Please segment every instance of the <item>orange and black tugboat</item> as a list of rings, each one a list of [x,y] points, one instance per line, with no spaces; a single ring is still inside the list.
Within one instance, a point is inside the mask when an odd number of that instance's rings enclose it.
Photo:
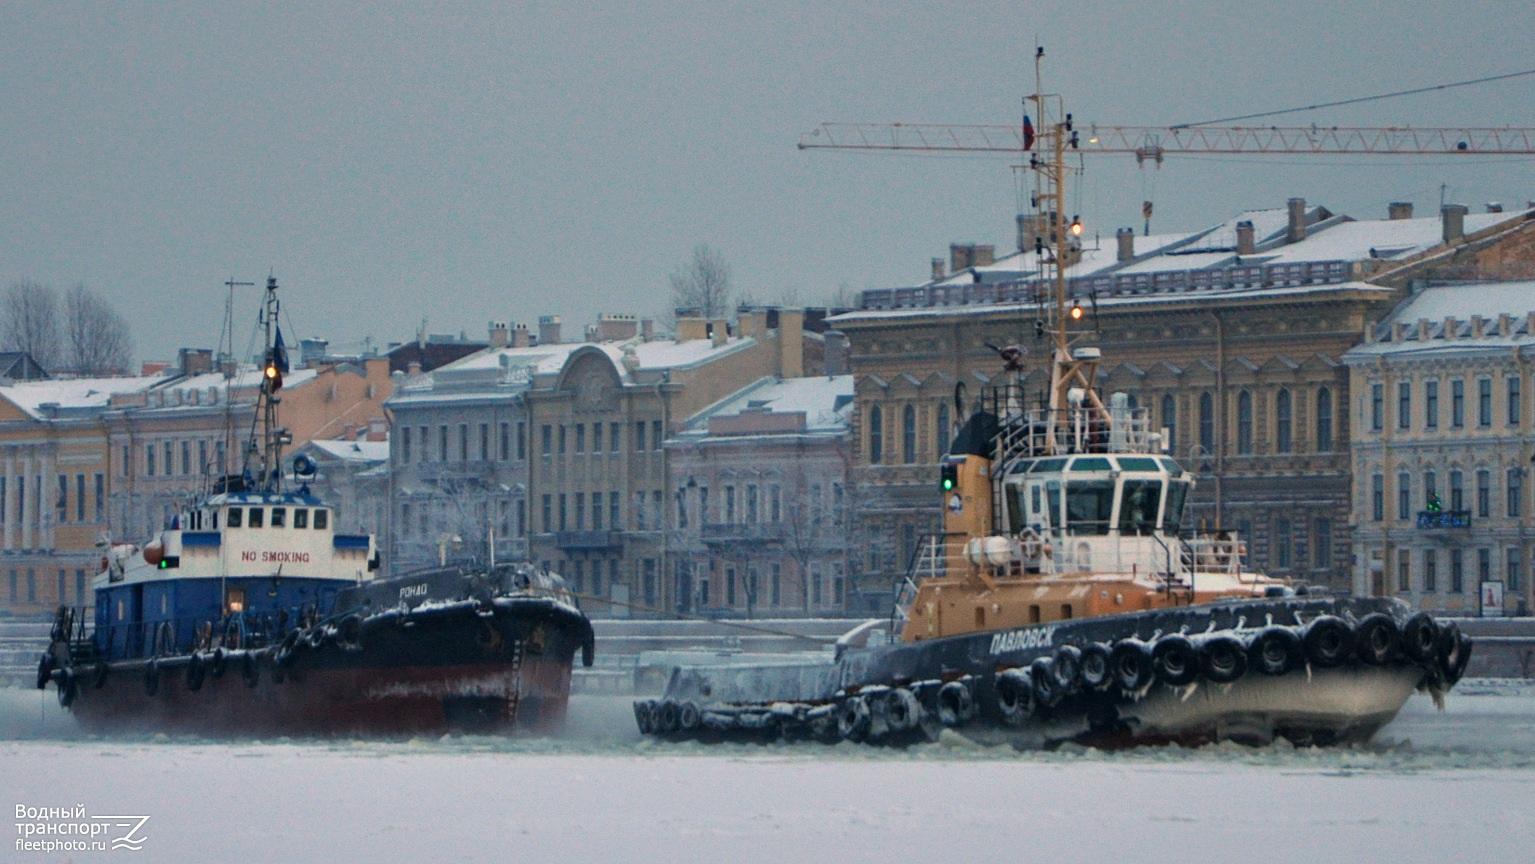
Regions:
[[[948,726],[976,738],[1034,746],[1073,741],[1103,746],[1230,739],[1265,743],[1276,737],[1316,744],[1365,741],[1393,718],[1416,688],[1441,699],[1465,671],[1472,644],[1453,622],[1443,623],[1394,599],[1335,596],[1253,572],[1245,566],[1243,539],[1224,532],[1203,537],[1188,526],[1184,509],[1195,480],[1167,455],[1164,437],[1121,393],[1102,401],[1094,388],[1100,349],[1073,346],[1080,306],[1068,307],[1064,275],[1053,262],[1066,260],[1066,225],[1054,216],[1055,254],[1041,257],[1056,289],[1040,315],[1052,340],[1051,389],[1030,408],[1018,381],[992,388],[971,406],[956,392],[956,409],[971,412],[939,468],[944,531],[927,543],[902,586],[890,621],[873,621],[842,637],[834,659],[779,665],[676,668],[663,698],[634,703],[640,730],[668,739],[771,735],[898,743],[929,739]],[[1073,130],[1057,99],[1035,96],[1036,109],[1061,119],[1041,124],[1040,142],[1052,152],[1029,160],[1042,178],[1040,200],[1064,213],[1064,153]],[[1002,351],[1011,372],[1022,370],[1022,350]]]
[[[334,510],[309,491],[314,465],[301,455],[290,463],[297,489],[284,489],[281,451],[286,436],[277,423],[278,392],[288,368],[280,333],[273,339],[278,310],[275,280],[268,279],[262,320],[266,334],[266,360],[243,472],[217,478],[207,496],[178,512],[171,523],[144,546],[103,542],[103,567],[94,580],[94,614],[61,606],[48,649],[39,662],[37,686],[56,685],[60,702],[87,728],[236,734],[425,733],[456,729],[548,729],[564,718],[574,654],[592,663],[593,628],[560,578],[524,564],[450,566],[378,580],[379,559],[371,535],[336,532]]]

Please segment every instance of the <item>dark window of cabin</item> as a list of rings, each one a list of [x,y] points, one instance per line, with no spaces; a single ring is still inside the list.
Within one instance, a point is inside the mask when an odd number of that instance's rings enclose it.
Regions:
[[[227,522],[227,526],[231,528],[242,527],[242,516],[243,508],[237,507],[231,507],[228,512]]]
[[[314,523],[315,530],[323,530],[327,528],[328,524],[328,510],[322,509],[315,509],[313,513]]]
[[[293,527],[297,529],[303,529],[308,527],[309,519],[309,510],[306,508],[295,508],[294,512]]]
[[[274,507],[271,512],[270,527],[285,527],[286,523],[286,508],[278,507]]]
[[[258,507],[252,507],[249,511],[247,525],[248,527],[255,528],[263,527],[264,517],[264,508]]]

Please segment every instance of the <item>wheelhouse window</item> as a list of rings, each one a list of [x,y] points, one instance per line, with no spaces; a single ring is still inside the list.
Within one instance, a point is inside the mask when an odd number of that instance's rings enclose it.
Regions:
[[[308,528],[309,520],[309,510],[306,508],[294,508],[293,528],[302,529]]]
[[[278,528],[286,526],[286,508],[278,507],[274,507],[271,512],[270,527]]]
[[[258,507],[253,507],[249,509],[247,527],[256,528],[263,527],[264,519],[264,508]]]
[[[228,509],[227,520],[227,527],[234,528],[242,527],[243,515],[243,508],[239,507],[232,507]]]
[[[1162,480],[1124,480],[1122,489],[1119,518],[1119,529],[1122,534],[1144,535],[1155,528],[1162,495]]]
[[[314,529],[319,530],[325,530],[328,526],[328,510],[318,508],[313,511],[313,521]]]
[[[1170,534],[1177,534],[1180,529],[1183,510],[1190,485],[1188,482],[1173,481],[1168,488],[1167,502],[1163,519],[1163,530]]]
[[[1067,485],[1067,525],[1078,533],[1103,535],[1109,532],[1114,501],[1114,482],[1110,480],[1070,481]]]

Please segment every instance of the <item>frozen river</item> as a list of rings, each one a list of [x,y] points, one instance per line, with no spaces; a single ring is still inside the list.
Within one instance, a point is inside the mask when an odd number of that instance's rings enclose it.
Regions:
[[[140,851],[19,851],[7,840],[4,861],[312,862],[860,862],[949,861],[1130,862],[1535,861],[1535,686],[1467,680],[1440,712],[1417,696],[1369,748],[1319,750],[1270,747],[1149,748],[1112,754],[1073,748],[1043,754],[977,747],[956,736],[904,751],[845,745],[669,745],[640,740],[622,698],[576,697],[569,734],[559,739],[450,738],[396,742],[338,740],[220,743],[184,738],[93,739],[79,735],[56,707],[52,692],[0,690],[0,781],[9,814],[20,807],[83,808],[87,814],[149,816],[137,829]]]

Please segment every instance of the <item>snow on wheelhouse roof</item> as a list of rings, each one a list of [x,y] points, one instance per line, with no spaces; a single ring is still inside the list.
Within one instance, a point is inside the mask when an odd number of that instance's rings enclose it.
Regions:
[[[141,392],[165,382],[173,376],[161,374],[149,376],[124,376],[89,378],[53,379],[30,381],[0,381],[0,395],[33,418],[41,419],[53,415],[54,410],[43,406],[52,406],[61,412],[86,412],[104,409],[109,406],[112,395]]]
[[[338,460],[360,462],[381,462],[389,459],[389,440],[377,441],[341,439],[313,439],[306,444]]]

